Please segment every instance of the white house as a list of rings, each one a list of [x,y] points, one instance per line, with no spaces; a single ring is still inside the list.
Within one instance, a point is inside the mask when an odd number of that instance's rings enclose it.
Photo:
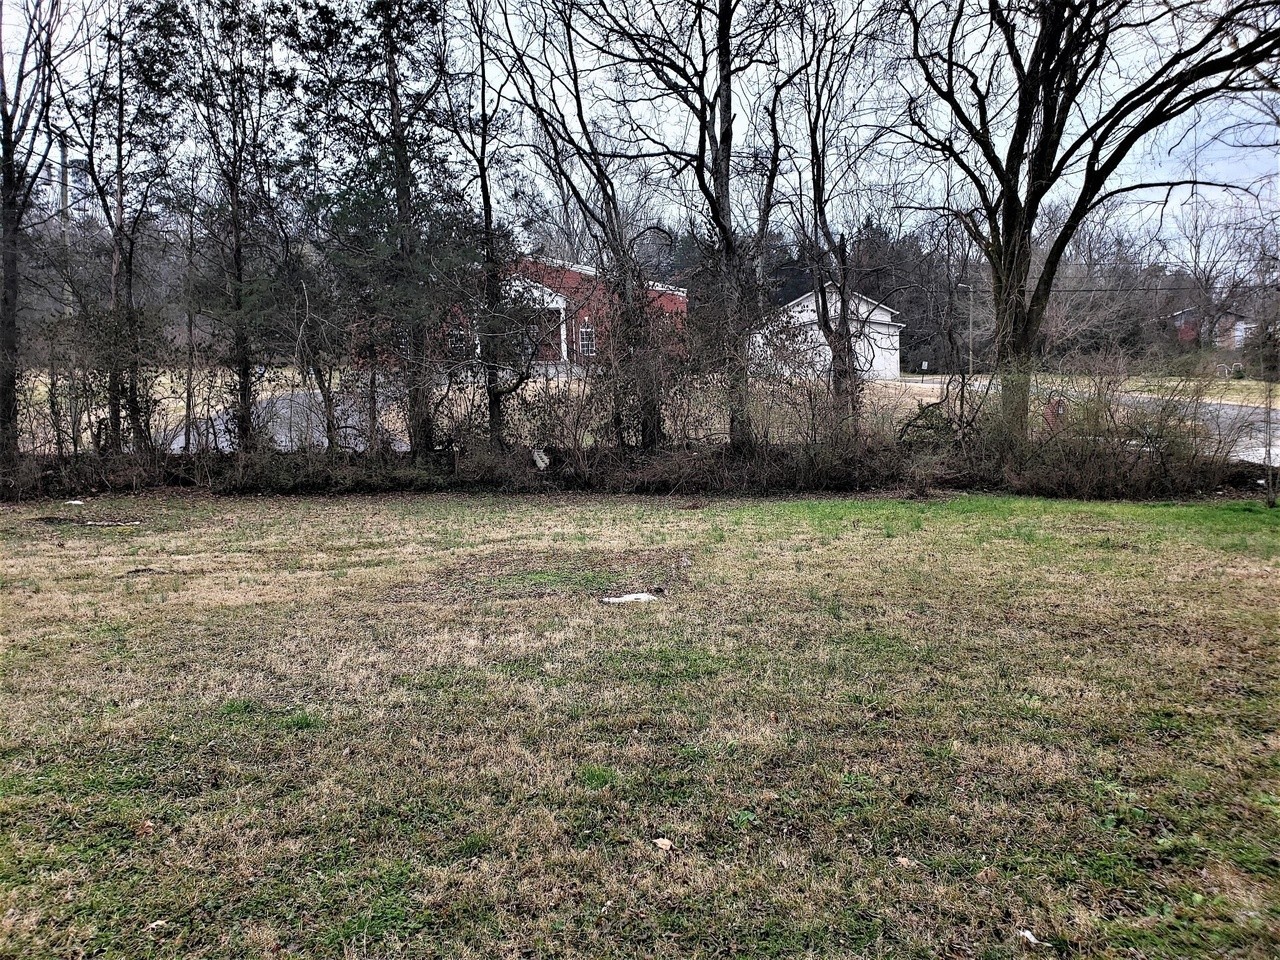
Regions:
[[[783,307],[778,321],[754,340],[756,358],[761,362],[780,365],[791,375],[823,376],[830,373],[832,352],[818,324],[817,294],[812,290]],[[900,377],[900,332],[905,326],[895,320],[899,313],[868,297],[853,292],[850,303],[858,317],[853,324],[854,348],[860,368],[869,380],[892,380]],[[839,309],[839,294],[835,284],[827,284],[827,310],[832,311]]]

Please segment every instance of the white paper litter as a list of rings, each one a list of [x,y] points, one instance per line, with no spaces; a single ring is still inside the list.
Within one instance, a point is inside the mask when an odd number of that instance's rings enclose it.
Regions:
[[[601,603],[614,604],[657,601],[659,597],[651,593],[645,592],[641,592],[612,597],[607,597],[601,598]]]
[[[69,500],[64,503],[64,505],[75,505],[77,506],[84,505],[84,501],[80,500]]]
[[[1030,930],[1023,929],[1018,931],[1018,936],[1025,940],[1029,945],[1033,946],[1042,945],[1044,941],[1040,941]]]

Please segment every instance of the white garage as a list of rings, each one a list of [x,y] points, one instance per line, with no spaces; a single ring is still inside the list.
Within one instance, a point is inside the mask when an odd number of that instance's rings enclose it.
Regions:
[[[831,366],[831,350],[818,325],[817,294],[811,291],[782,307],[779,321],[756,339],[756,358],[759,362],[783,368],[790,374],[827,375]],[[850,301],[860,319],[854,330],[854,349],[866,378],[874,380],[894,380],[900,377],[900,334],[904,326],[896,321],[898,312],[860,294],[853,293]],[[827,309],[838,308],[838,290],[830,284],[827,291]]]

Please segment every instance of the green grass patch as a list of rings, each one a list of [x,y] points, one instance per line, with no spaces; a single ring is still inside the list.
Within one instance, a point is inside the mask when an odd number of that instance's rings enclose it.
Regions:
[[[100,498],[95,510],[144,520],[126,535],[104,536],[30,522],[48,508],[19,507],[0,517],[5,612],[0,651],[0,957],[680,957],[1271,957],[1280,955],[1280,772],[1275,731],[1280,730],[1280,517],[1248,503],[1104,504],[974,495],[902,502],[818,497],[688,504],[666,499],[409,496],[322,499]],[[668,589],[658,603],[610,609],[597,595],[661,583]],[[159,584],[128,574],[141,565],[169,572]],[[1017,930],[1030,929],[1047,946],[1029,948]]]

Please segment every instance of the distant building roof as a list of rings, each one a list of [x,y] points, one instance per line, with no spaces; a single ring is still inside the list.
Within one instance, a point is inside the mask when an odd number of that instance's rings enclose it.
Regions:
[[[539,284],[559,296],[576,303],[585,303],[607,295],[607,288],[598,269],[590,265],[576,264],[544,257],[529,257],[520,261],[516,271],[526,279]],[[657,283],[647,283],[652,304],[667,313],[687,313],[688,298],[686,289]]]
[[[867,313],[867,321],[892,326],[901,327],[905,325],[893,321],[873,318],[871,314],[876,310],[881,310],[894,317],[901,315],[899,311],[889,307],[883,303],[855,291],[850,293],[851,298]],[[811,306],[807,301],[816,301],[816,291],[811,290],[793,300],[782,308],[783,314],[793,314],[798,311],[809,308],[816,310],[816,305]],[[830,296],[838,296],[838,289],[834,283],[828,282],[826,286]]]

